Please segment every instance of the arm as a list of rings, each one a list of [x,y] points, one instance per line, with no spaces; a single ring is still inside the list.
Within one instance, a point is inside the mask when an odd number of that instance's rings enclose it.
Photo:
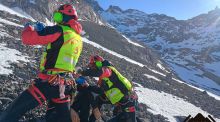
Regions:
[[[100,95],[103,94],[104,94],[104,92],[100,87],[96,86],[89,86],[87,87],[90,92],[93,92]]]
[[[55,41],[61,36],[62,32],[62,28],[56,25],[57,26],[48,26],[44,28],[44,29],[40,31],[37,31],[33,28],[35,27],[29,26],[27,27],[23,30],[22,35],[22,42],[27,45],[45,45],[49,43],[51,43]]]
[[[83,76],[89,76],[94,77],[98,77],[102,74],[102,70],[93,69],[89,68],[84,69],[81,73]]]

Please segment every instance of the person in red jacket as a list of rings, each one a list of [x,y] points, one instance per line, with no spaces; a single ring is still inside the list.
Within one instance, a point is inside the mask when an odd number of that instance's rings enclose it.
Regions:
[[[54,20],[57,24],[53,26],[48,26],[44,27],[41,23],[32,24],[30,23],[26,24],[24,29],[22,33],[22,40],[23,44],[28,45],[46,45],[46,48],[43,54],[40,65],[40,72],[38,76],[29,87],[28,89],[21,93],[19,97],[13,101],[7,109],[0,117],[0,122],[17,122],[21,116],[25,114],[28,111],[42,104],[47,101],[52,105],[55,110],[56,114],[56,119],[52,120],[47,119],[47,121],[60,122],[71,122],[70,111],[69,105],[71,96],[72,86],[74,84],[74,80],[72,76],[77,62],[82,50],[82,40],[80,34],[82,30],[81,23],[77,22],[78,18],[75,8],[71,4],[66,4],[60,6],[57,11],[55,11],[53,16]],[[48,114],[50,111],[48,109]]]

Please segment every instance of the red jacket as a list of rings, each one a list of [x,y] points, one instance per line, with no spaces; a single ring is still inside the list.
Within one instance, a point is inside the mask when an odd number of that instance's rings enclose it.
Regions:
[[[52,26],[46,26],[43,30],[39,31],[33,30],[35,29],[31,26],[26,27],[22,32],[22,40],[23,44],[30,45],[45,45],[54,42],[59,39],[59,37],[63,35],[62,28],[60,26],[56,25]],[[76,31],[76,33],[80,34],[82,30],[82,27],[80,23],[74,20],[70,20],[66,25],[71,27],[72,28]]]

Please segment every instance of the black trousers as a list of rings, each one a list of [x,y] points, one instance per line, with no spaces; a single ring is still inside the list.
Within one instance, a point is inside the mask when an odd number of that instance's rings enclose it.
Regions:
[[[137,101],[134,99],[124,99],[121,104],[121,105],[116,106],[113,111],[113,113],[114,117],[106,122],[136,122],[136,116],[135,111],[137,110],[128,111],[127,109],[131,107],[135,109],[135,105]]]
[[[121,113],[109,120],[106,122],[136,122],[135,112],[121,112]]]
[[[80,91],[78,88],[78,93],[74,99],[74,101],[72,105],[71,106],[72,110],[73,109],[79,114],[80,122],[89,122],[89,118],[90,114],[91,105],[94,101],[94,97],[91,92],[92,91],[90,91],[86,88],[80,88]],[[92,117],[90,117],[91,120],[95,122],[95,120],[94,116]]]
[[[59,86],[52,86],[46,82],[42,82],[42,80],[40,79],[36,79],[34,85],[45,97],[48,102],[49,100],[51,104],[52,102],[54,107],[55,107],[57,116],[56,120],[52,120],[52,118],[49,118],[51,113],[48,113],[47,111],[47,122],[71,122],[70,111],[69,102],[61,103],[53,103],[52,100],[54,98],[59,98]],[[0,122],[18,122],[18,121],[20,118],[22,116],[28,111],[38,106],[39,106],[39,102],[35,99],[29,91],[28,89],[26,90],[20,94],[18,98],[16,98],[2,114],[0,117]],[[72,87],[71,86],[67,86],[65,91],[65,95],[67,95],[71,94]]]

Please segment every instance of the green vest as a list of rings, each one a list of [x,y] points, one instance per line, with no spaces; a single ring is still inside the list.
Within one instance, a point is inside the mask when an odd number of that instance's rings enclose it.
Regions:
[[[108,86],[109,90],[105,91],[105,94],[112,104],[114,104],[120,101],[124,96],[124,95],[119,88],[114,87],[113,84],[115,84],[111,81],[110,80],[109,78],[104,78],[102,79]],[[120,82],[122,82],[125,87],[127,88],[128,92],[132,90],[132,85],[130,81],[129,81],[117,71],[114,67],[110,66],[107,67],[110,68],[112,71],[113,72],[116,74]]]
[[[62,27],[63,33],[63,37],[64,43],[63,41],[62,47],[61,45],[59,49],[56,50],[59,50],[57,58],[52,60],[56,60],[55,64],[52,68],[64,70],[68,72],[73,72],[75,69],[75,67],[82,50],[83,43],[80,35],[76,33],[73,29],[67,26],[65,26],[59,25]],[[45,64],[48,59],[46,59],[48,54],[47,51],[48,50],[52,48],[51,45],[51,43],[49,43],[46,48],[46,51],[43,52],[43,54],[40,65],[40,70],[41,72],[45,70]],[[54,74],[56,74],[56,72],[51,73]]]

